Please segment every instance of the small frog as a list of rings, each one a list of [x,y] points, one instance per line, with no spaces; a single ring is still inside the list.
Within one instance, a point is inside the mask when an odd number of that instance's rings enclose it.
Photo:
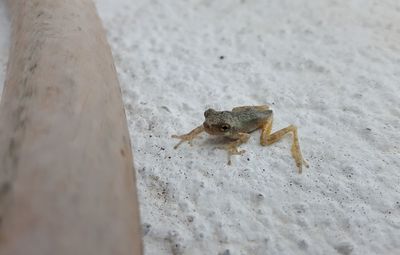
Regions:
[[[303,165],[308,167],[307,162],[303,159],[298,141],[297,128],[293,125],[289,125],[289,126],[271,134],[273,118],[273,112],[270,110],[268,105],[263,105],[259,106],[242,106],[233,108],[231,111],[217,111],[213,109],[209,109],[204,112],[205,119],[204,123],[185,135],[173,135],[172,138],[177,138],[181,140],[179,143],[174,146],[175,150],[181,144],[186,141],[190,142],[201,133],[205,131],[210,135],[221,136],[229,138],[231,142],[227,144],[225,148],[228,152],[228,164],[231,165],[231,155],[240,155],[244,153],[244,150],[238,150],[238,146],[248,141],[251,132],[261,129],[260,143],[264,146],[273,144],[281,139],[286,133],[292,133],[293,137],[291,152],[300,173],[302,173],[302,169]]]

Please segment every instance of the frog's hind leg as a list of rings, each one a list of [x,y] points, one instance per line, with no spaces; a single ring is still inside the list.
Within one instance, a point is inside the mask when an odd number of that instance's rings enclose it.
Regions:
[[[270,145],[278,141],[283,138],[284,135],[291,132],[293,136],[293,141],[291,149],[292,156],[294,159],[299,170],[299,173],[302,173],[302,167],[304,163],[304,166],[309,167],[307,163],[303,158],[302,156],[298,139],[297,128],[296,126],[292,125],[275,132],[271,134],[273,120],[272,115],[268,120],[262,127],[262,131],[260,139],[260,142],[262,146]]]
[[[239,151],[237,147],[242,144],[248,141],[250,136],[249,134],[245,133],[239,133],[238,135],[238,139],[230,143],[226,146],[226,150],[228,151],[228,165],[231,165],[231,156],[234,155],[240,155],[244,153],[245,151],[246,150],[241,150]]]
[[[174,149],[179,148],[177,147],[183,143],[183,142],[188,141],[189,143],[196,137],[201,133],[205,131],[204,126],[202,125],[200,126],[199,126],[188,133],[183,135],[173,135],[170,137],[175,138],[182,140],[179,143],[174,146]]]
[[[265,111],[269,110],[270,106],[268,105],[261,105],[257,106],[242,106],[236,107],[232,109],[232,112],[239,112],[246,111],[250,109],[254,109],[260,111]]]

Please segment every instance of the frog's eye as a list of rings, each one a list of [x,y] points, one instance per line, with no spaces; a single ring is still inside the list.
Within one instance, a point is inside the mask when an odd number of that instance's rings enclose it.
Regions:
[[[228,124],[222,124],[220,128],[221,131],[224,132],[228,131],[230,129],[230,125]]]

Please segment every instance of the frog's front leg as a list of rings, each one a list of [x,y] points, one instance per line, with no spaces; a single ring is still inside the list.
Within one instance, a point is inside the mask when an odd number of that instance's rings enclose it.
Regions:
[[[307,163],[303,158],[302,156],[298,139],[297,128],[296,126],[292,125],[275,132],[271,134],[272,126],[273,119],[271,114],[271,116],[268,120],[262,127],[262,131],[260,139],[260,142],[262,146],[270,145],[278,141],[283,138],[284,135],[291,132],[293,135],[293,141],[291,149],[292,156],[294,159],[299,170],[299,173],[302,173],[302,167],[303,165],[307,167],[309,167]]]
[[[179,143],[174,146],[174,149],[178,148],[179,145],[186,141],[190,142],[192,140],[196,137],[201,133],[205,131],[203,125],[199,126],[188,133],[183,135],[173,135],[170,137],[175,138],[182,140]]]
[[[246,150],[241,150],[239,151],[237,147],[242,144],[248,141],[250,136],[249,134],[245,133],[238,133],[237,135],[238,139],[230,143],[226,146],[226,150],[228,151],[228,165],[231,165],[231,156],[234,155],[240,155],[244,153],[245,151]]]

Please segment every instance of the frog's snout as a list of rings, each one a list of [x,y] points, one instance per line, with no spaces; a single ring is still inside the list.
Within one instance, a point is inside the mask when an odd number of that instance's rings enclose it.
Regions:
[[[221,133],[217,127],[211,124],[211,125],[206,122],[204,122],[203,125],[205,132],[206,132],[211,135],[221,135]]]
[[[203,125],[204,128],[207,133],[210,129],[210,125],[208,123],[204,122]]]
[[[213,130],[211,125],[210,125],[206,122],[204,122],[203,125],[205,131],[209,134],[215,134],[215,132]]]

